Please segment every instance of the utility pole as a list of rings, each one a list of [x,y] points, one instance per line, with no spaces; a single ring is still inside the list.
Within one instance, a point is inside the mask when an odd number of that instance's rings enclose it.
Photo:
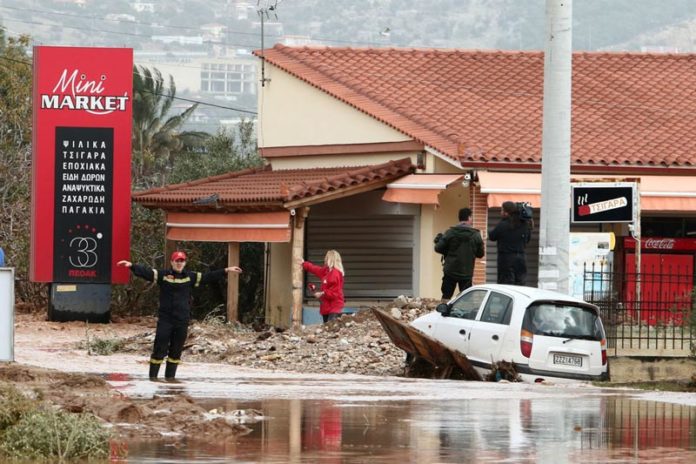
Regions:
[[[275,0],[273,2],[267,1],[265,6],[260,6],[261,0],[257,0],[257,13],[260,17],[261,35],[261,51],[260,55],[261,63],[261,78],[260,80],[262,87],[265,87],[265,83],[271,79],[265,77],[265,60],[264,53],[265,45],[264,40],[265,36],[264,25],[264,19],[269,19],[271,12],[277,21],[277,16],[276,12],[279,1]]]
[[[546,40],[544,56],[543,130],[542,141],[542,173],[538,287],[568,293],[569,287],[570,183],[571,115],[572,61],[572,0],[546,0]]]

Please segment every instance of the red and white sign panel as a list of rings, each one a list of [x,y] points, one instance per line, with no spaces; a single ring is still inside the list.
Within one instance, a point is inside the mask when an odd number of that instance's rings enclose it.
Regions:
[[[696,238],[673,238],[650,237],[641,239],[641,250],[662,252],[677,251],[692,251],[696,250]],[[634,239],[630,237],[624,237],[624,247],[628,250],[635,250],[636,246],[636,243]]]
[[[115,267],[116,260],[128,258],[130,245],[132,86],[133,58],[131,49],[117,48],[46,47],[34,47],[33,146],[31,250],[30,279],[37,282],[126,283],[129,277],[127,268]]]

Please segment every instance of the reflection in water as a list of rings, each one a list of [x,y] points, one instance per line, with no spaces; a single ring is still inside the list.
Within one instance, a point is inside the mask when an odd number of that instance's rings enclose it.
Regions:
[[[423,401],[370,402],[364,401],[337,402],[329,400],[267,400],[256,402],[225,400],[205,400],[204,407],[229,410],[254,408],[263,411],[266,420],[253,425],[253,433],[225,442],[204,443],[189,439],[174,445],[164,443],[130,443],[130,462],[199,462],[340,463],[363,462],[377,463],[486,462],[572,463],[587,462],[666,462],[696,462],[696,410],[690,406],[640,401],[620,396],[588,396],[574,398]]]

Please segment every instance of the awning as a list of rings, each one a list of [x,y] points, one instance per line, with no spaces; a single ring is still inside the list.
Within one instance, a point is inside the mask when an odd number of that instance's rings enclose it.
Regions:
[[[684,176],[628,176],[596,175],[573,175],[570,181],[575,182],[597,181],[604,180],[608,182],[622,181],[627,177],[640,179],[639,187],[641,200],[641,211],[677,212],[696,211],[696,190],[694,186],[696,178]],[[498,207],[505,201],[526,201],[531,203],[533,207],[537,208],[541,207],[541,173],[510,173],[478,171],[481,193],[487,194],[487,207]]]
[[[384,201],[403,203],[430,204],[439,205],[438,198],[439,193],[453,183],[461,179],[463,174],[440,175],[432,174],[412,174],[401,178],[387,185],[387,189],[382,198]]]
[[[290,211],[281,211],[277,212],[243,213],[222,214],[218,213],[167,213],[166,238],[170,240],[224,242],[289,242],[291,237],[290,218]]]

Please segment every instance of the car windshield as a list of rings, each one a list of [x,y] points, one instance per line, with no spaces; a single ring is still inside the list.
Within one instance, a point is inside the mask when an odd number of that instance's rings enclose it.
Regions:
[[[553,303],[535,303],[528,307],[524,318],[523,327],[536,335],[540,335],[591,340],[600,340],[604,338],[604,334],[601,323],[597,314],[593,309],[574,305]]]

